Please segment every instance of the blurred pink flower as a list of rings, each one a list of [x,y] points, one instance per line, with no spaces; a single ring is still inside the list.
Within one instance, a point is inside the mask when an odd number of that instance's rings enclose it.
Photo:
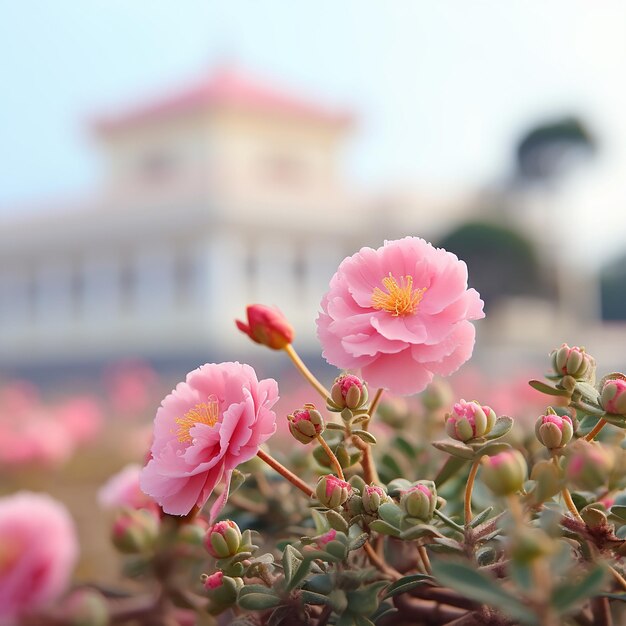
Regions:
[[[78,555],[78,545],[73,522],[64,506],[46,495],[27,492],[20,493],[0,499],[0,622],[3,626],[14,624],[25,614],[36,612],[58,597],[66,589]]]
[[[144,362],[120,362],[109,369],[104,376],[104,380],[110,402],[115,413],[130,417],[138,417],[149,408],[158,379],[157,375],[151,367]]]
[[[116,474],[111,477],[98,491],[98,503],[104,508],[129,507],[134,509],[149,508],[153,508],[156,506],[153,500],[142,491],[140,487],[140,475],[142,468],[139,464],[129,464]]]
[[[484,317],[482,301],[475,289],[467,289],[467,266],[453,254],[437,248],[420,238],[408,237],[387,243],[376,250],[366,247],[342,262],[330,283],[330,289],[321,302],[322,310],[317,320],[318,334],[324,350],[323,355],[331,364],[344,369],[359,369],[370,387],[382,387],[399,394],[412,394],[423,390],[436,374],[446,376],[457,370],[472,355],[475,333],[473,325],[468,321]]]
[[[76,396],[61,404],[56,410],[56,420],[60,422],[64,427],[68,436],[72,439],[74,443],[85,443],[93,440],[100,433],[102,426],[102,412],[100,407],[94,399],[88,396]]]
[[[234,468],[257,454],[260,445],[274,433],[276,428],[276,414],[270,409],[278,399],[278,386],[272,378],[258,381],[254,368],[236,361],[217,364],[206,364],[188,374],[185,382],[179,383],[174,391],[164,399],[154,421],[154,440],[151,450],[152,458],[142,472],[140,482],[142,489],[162,506],[165,512],[176,515],[186,515],[196,506],[203,506],[218,483],[223,480],[226,488],[211,509],[211,519],[215,517],[226,501],[230,477]]]

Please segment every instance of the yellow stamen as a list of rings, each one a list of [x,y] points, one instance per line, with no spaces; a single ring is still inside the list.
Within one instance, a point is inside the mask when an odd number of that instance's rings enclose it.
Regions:
[[[200,403],[196,405],[191,409],[182,417],[175,420],[178,425],[177,436],[180,443],[192,443],[192,438],[190,434],[190,429],[197,424],[201,423],[210,426],[214,426],[218,420],[219,414],[219,404],[216,397],[211,395],[206,403]]]
[[[388,293],[386,293],[376,286],[372,294],[372,305],[374,309],[386,311],[397,317],[414,314],[427,288],[421,288],[413,289],[413,276],[407,276],[400,277],[400,285],[390,272],[389,276],[384,278],[382,282]]]

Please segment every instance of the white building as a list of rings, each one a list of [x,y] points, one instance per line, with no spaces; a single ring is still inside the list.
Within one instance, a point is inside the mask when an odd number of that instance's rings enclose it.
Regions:
[[[305,351],[313,347],[315,317],[320,298],[340,260],[363,243],[378,245],[384,235],[368,234],[368,227],[341,185],[340,148],[352,125],[350,116],[312,103],[224,68],[203,81],[158,101],[98,120],[93,126],[104,162],[104,183],[94,200],[82,206],[41,213],[0,223],[0,368],[103,360],[138,355],[156,359],[184,355],[235,356],[247,345],[233,326],[234,317],[242,317],[247,303],[260,302],[280,306],[299,331],[297,344]]]

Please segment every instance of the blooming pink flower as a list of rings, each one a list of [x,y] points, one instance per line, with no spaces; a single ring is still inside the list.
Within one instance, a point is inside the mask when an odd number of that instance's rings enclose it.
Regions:
[[[134,509],[148,508],[151,509],[156,506],[151,498],[144,493],[140,487],[140,476],[142,468],[139,464],[129,464],[119,472],[113,476],[102,486],[98,492],[98,502],[104,508],[128,507]]]
[[[174,391],[164,399],[154,421],[154,438],[151,450],[152,457],[140,476],[141,488],[161,505],[166,513],[184,516],[196,506],[203,506],[219,482],[224,481],[225,489],[211,510],[211,518],[215,517],[226,501],[231,474],[235,467],[255,456],[259,448],[275,431],[276,414],[270,409],[278,399],[278,386],[273,379],[258,380],[255,371],[248,365],[232,362],[217,364],[206,364],[188,374],[185,382],[179,383]]]
[[[0,624],[15,624],[23,614],[35,612],[57,598],[66,588],[78,555],[78,545],[74,525],[66,509],[58,502],[46,495],[25,492],[21,492],[11,496],[0,498]]]
[[[323,355],[331,363],[343,369],[359,369],[370,387],[382,387],[401,394],[412,394],[423,390],[435,374],[448,375],[457,370],[471,356],[476,331],[469,321],[484,317],[482,300],[474,289],[467,289],[467,266],[453,254],[433,246],[420,238],[408,237],[403,239],[389,242],[376,250],[366,247],[342,262],[330,283],[330,289],[321,302],[322,310],[317,320],[318,334],[323,347]]]

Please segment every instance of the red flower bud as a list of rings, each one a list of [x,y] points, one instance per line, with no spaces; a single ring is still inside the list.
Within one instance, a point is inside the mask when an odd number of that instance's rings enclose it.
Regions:
[[[626,415],[626,380],[617,378],[607,380],[603,386],[601,394],[600,403],[607,413],[621,415]]]
[[[247,324],[237,319],[236,324],[239,329],[250,337],[255,342],[266,346],[272,349],[279,350],[284,348],[293,341],[294,335],[294,330],[285,317],[278,309],[259,304],[247,306]]]

